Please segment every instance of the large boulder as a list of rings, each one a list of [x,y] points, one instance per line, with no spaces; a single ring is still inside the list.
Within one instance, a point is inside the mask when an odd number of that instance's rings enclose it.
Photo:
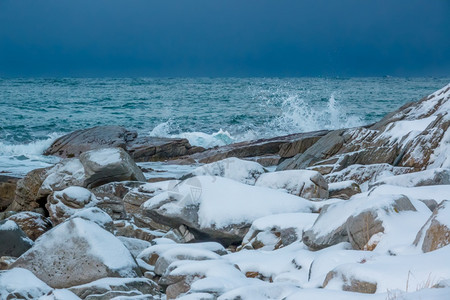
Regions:
[[[365,193],[356,195],[349,200],[336,203],[324,207],[313,226],[303,234],[303,241],[306,245],[315,250],[322,249],[342,242],[346,242],[350,241],[355,249],[362,249],[371,239],[375,234],[385,232],[385,226],[389,226],[390,231],[397,233],[395,230],[396,223],[389,220],[402,216],[402,212],[416,211],[416,208],[407,197],[400,195],[369,195]],[[424,204],[415,202],[420,208],[420,213],[415,214],[417,219],[422,219],[427,218],[427,213],[428,209]],[[406,221],[416,223],[417,221],[407,217]]]
[[[125,150],[118,148],[104,148],[106,149],[93,150],[80,154],[80,160],[84,167],[85,171],[85,178],[84,185],[89,188],[93,188],[109,182],[133,180],[138,181],[145,181],[145,178],[142,172]]]
[[[318,171],[302,170],[289,170],[285,171],[274,172],[263,174],[256,180],[255,186],[259,186],[283,190],[293,195],[299,196],[307,199],[311,199],[315,198],[324,199],[328,198],[328,185],[323,176]]]
[[[93,222],[78,218],[74,218],[56,227],[39,238],[33,247],[19,258],[11,267],[20,267],[30,270],[39,278],[52,287],[57,288],[64,288],[87,283],[104,277],[134,277],[142,275],[133,257],[123,244],[116,237]]]
[[[329,131],[323,130],[324,131],[319,131],[304,133],[300,133],[266,139],[261,139],[250,141],[241,142],[214,148],[198,153],[192,154],[189,158],[202,163],[210,163],[231,157],[244,158],[251,158],[270,156],[277,156],[278,158],[285,159],[293,156],[299,153],[302,153],[328,132]]]
[[[176,228],[181,225],[187,226],[197,239],[212,239],[227,244],[240,242],[247,232],[252,222],[257,218],[277,213],[294,212],[312,212],[315,208],[316,204],[305,199],[272,189],[247,185],[226,178],[211,176],[198,176],[184,180],[169,191],[158,194],[146,202],[142,206],[144,213],[155,221]]]
[[[412,168],[417,171],[429,168],[448,167],[450,163],[448,156],[450,136],[447,129],[450,125],[450,84],[417,102],[406,104],[395,112],[388,115],[380,121],[370,126],[333,131],[322,138],[304,152],[284,161],[277,169],[282,170],[326,166],[323,170],[324,174],[341,171],[351,165],[358,164],[362,165],[386,163],[395,166]]]
[[[16,268],[4,271],[0,271],[0,299],[28,299],[26,300],[38,299],[42,296],[46,295],[52,291],[53,289],[44,282],[39,279],[31,272],[27,270],[20,268]]]
[[[82,153],[91,150],[104,148],[117,147],[125,148],[127,142],[134,140],[137,136],[137,133],[133,131],[129,131],[122,127],[118,126],[98,126],[92,128],[74,131],[55,140],[51,146],[43,153],[46,155],[54,155],[66,158],[77,157]]]
[[[195,176],[218,176],[235,180],[246,184],[253,185],[260,175],[266,172],[262,165],[256,162],[243,160],[233,157],[232,158],[228,158],[215,162],[204,165],[197,168],[190,173],[182,177],[181,179],[184,179]]]
[[[92,150],[116,147],[122,148],[128,152],[135,161],[157,161],[176,158],[182,156],[192,154],[199,151],[205,150],[200,147],[192,147],[189,143],[187,139],[176,139],[153,137],[138,137],[137,132],[128,130],[119,126],[98,126],[91,128],[78,130],[63,136],[54,141],[52,145],[43,153],[46,155],[54,155],[66,158],[78,157],[82,153]]]
[[[7,256],[18,257],[21,255],[33,246],[33,241],[29,239],[26,235],[14,221],[8,220],[0,221],[0,256]]]
[[[434,211],[432,215],[418,233],[416,238],[413,244],[420,246],[423,252],[429,252],[443,247],[450,244],[450,200],[443,200],[439,205]]]

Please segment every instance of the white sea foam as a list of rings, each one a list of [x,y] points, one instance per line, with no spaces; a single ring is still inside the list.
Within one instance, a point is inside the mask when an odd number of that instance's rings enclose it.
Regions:
[[[235,142],[235,138],[233,138],[229,132],[224,130],[220,129],[216,132],[209,134],[202,132],[183,132],[176,134],[171,134],[177,127],[171,119],[167,121],[159,124],[148,134],[151,136],[165,137],[178,138],[184,138],[188,139],[191,145],[200,146],[207,148],[226,145]]]
[[[59,161],[59,158],[52,156],[44,156],[43,153],[53,142],[61,134],[53,133],[48,135],[48,138],[44,140],[39,140],[24,144],[8,144],[0,141],[0,171],[6,171],[11,175],[22,176],[34,169],[49,166]]]
[[[165,122],[159,124],[148,134],[152,136],[178,138],[184,138],[188,139],[191,145],[200,146],[207,148],[226,145],[237,142],[297,133],[327,129],[335,129],[353,127],[364,125],[362,119],[358,116],[350,115],[346,114],[345,110],[339,103],[336,98],[336,94],[332,93],[327,102],[321,103],[312,103],[295,94],[286,96],[282,98],[273,99],[266,101],[263,106],[273,106],[273,109],[280,111],[276,116],[267,122],[256,127],[251,124],[245,124],[225,130],[221,128],[217,131],[210,134],[198,131],[190,132],[180,132],[180,127],[176,122],[171,119]]]

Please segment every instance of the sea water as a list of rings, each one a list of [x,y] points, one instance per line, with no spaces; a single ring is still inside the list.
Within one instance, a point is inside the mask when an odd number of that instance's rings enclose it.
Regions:
[[[41,154],[57,137],[75,130],[101,125],[120,125],[144,135],[187,138],[191,144],[206,147],[218,146],[241,141],[323,129],[335,129],[369,124],[378,121],[386,114],[411,101],[416,101],[449,83],[450,78],[384,78],[159,78],[112,78],[0,79],[0,172],[16,175],[23,175],[31,169],[51,165],[59,160],[55,157],[45,157]]]

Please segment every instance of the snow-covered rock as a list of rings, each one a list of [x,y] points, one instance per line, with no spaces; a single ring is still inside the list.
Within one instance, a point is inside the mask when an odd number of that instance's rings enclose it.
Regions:
[[[63,190],[55,192],[49,196],[46,206],[53,224],[58,224],[64,221],[71,216],[76,213],[81,209],[95,206],[97,202],[96,197],[89,190],[82,187],[75,186],[71,186]]]
[[[289,170],[285,171],[274,172],[263,174],[256,180],[255,186],[259,186],[283,190],[291,194],[302,197],[307,199],[311,199],[315,198],[324,199],[328,198],[328,185],[323,176],[319,172],[310,170]]]
[[[276,214],[256,219],[252,224],[249,231],[245,236],[242,243],[243,248],[270,250],[277,249],[291,244],[296,241],[301,241],[302,237],[303,231],[311,227],[317,218],[318,214],[308,213],[287,213],[285,214]]]
[[[21,268],[16,268],[4,271],[0,271],[0,299],[25,299],[30,300],[37,299],[41,296],[45,295],[52,291],[52,288],[42,281],[36,277],[33,273],[28,270]]]
[[[24,268],[30,270],[39,278],[54,288],[63,288],[86,283],[105,277],[134,277],[142,275],[133,257],[123,244],[116,237],[93,222],[76,217],[61,224],[40,237],[32,248],[20,257],[12,266]]]
[[[85,177],[84,186],[92,188],[102,185],[109,182],[130,180],[135,181],[145,181],[145,178],[142,172],[127,152],[121,148],[105,148],[103,149],[93,150],[85,152],[80,155],[80,160],[85,170]]]
[[[85,174],[84,168],[79,159],[75,158],[65,159],[58,163],[47,171],[48,174],[41,186],[39,192],[42,195],[48,195],[55,191],[60,191],[68,187],[73,186],[84,186]]]
[[[14,221],[25,233],[31,240],[35,240],[44,233],[50,229],[51,229],[52,225],[49,219],[38,213],[32,212],[26,211],[28,212],[20,212],[13,215],[8,218],[8,220]]]
[[[316,204],[305,199],[272,189],[247,185],[226,178],[210,176],[200,176],[187,179],[180,183],[171,191],[161,193],[147,201],[142,206],[148,216],[158,222],[175,228],[183,224],[192,229],[197,239],[201,240],[205,238],[214,239],[225,244],[240,242],[247,232],[251,224],[255,219],[272,214],[290,212],[310,212],[315,209]]]
[[[351,180],[346,181],[330,183],[328,186],[329,192],[329,197],[332,198],[337,198],[347,200],[352,196],[356,194],[361,193],[361,189],[360,187],[355,181]]]
[[[442,168],[438,168],[436,169],[431,169],[413,173],[383,178],[383,179],[370,184],[370,188],[381,185],[390,185],[406,187],[428,186],[437,185],[450,185],[450,169]]]
[[[212,260],[217,259],[220,257],[218,254],[206,249],[187,247],[179,246],[181,247],[174,247],[162,253],[158,258],[155,264],[154,272],[158,275],[163,275],[171,263],[182,260],[198,261],[203,260]]]
[[[370,242],[379,243],[380,234],[376,236],[377,240],[371,240],[374,235],[378,233],[383,233],[382,237],[391,243],[391,247],[407,238],[411,238],[411,235],[406,235],[400,231],[405,226],[409,226],[416,229],[418,220],[426,220],[429,215],[429,211],[425,204],[416,201],[413,205],[409,199],[402,195],[370,195],[364,193],[353,196],[350,200],[337,203],[324,207],[312,228],[304,232],[303,238],[303,242],[313,249],[321,249],[342,242],[349,241],[349,233],[351,236],[350,240],[356,249],[360,249]],[[387,238],[392,235],[396,238]],[[411,232],[410,228],[407,232]]]
[[[162,239],[163,241],[161,244],[161,238],[160,241],[156,240],[157,244],[150,247],[142,251],[137,257],[137,258],[142,260],[148,264],[154,266],[158,260],[160,256],[164,255],[164,253],[168,251],[185,252],[192,252],[198,250],[210,252],[220,255],[227,253],[223,246],[218,243],[212,242],[197,243],[185,244],[178,244],[173,242],[166,239]],[[180,249],[182,250],[175,250]]]
[[[111,232],[113,231],[114,227],[112,218],[105,212],[102,210],[96,207],[91,207],[89,208],[81,209],[71,216],[70,218],[81,218],[85,220],[91,221],[102,227],[102,228]]]
[[[145,240],[134,238],[126,237],[122,236],[118,236],[118,238],[130,252],[133,256],[133,257],[137,257],[142,251],[150,247],[151,243]]]
[[[265,173],[266,171],[263,166],[256,162],[252,161],[243,160],[235,157],[231,157],[222,160],[201,166],[197,168],[190,173],[182,177],[182,179],[186,179],[190,177],[197,176],[217,176],[232,179],[240,182],[246,184],[253,185],[260,175]]]
[[[4,220],[0,222],[0,256],[7,256],[18,257],[28,250],[33,245],[33,241],[27,237],[27,236],[14,221],[10,220]]]
[[[324,136],[304,152],[284,161],[278,166],[277,170],[298,169],[328,165],[327,169],[322,167],[323,174],[338,172],[352,165],[388,164],[394,166],[411,168],[416,171],[432,168],[449,168],[450,162],[448,155],[450,148],[450,133],[448,129],[450,124],[450,83],[441,89],[417,102],[410,103],[405,105],[395,112],[388,114],[385,118],[369,127],[360,127],[333,131]],[[340,181],[347,180],[352,178],[338,180]]]
[[[443,200],[439,205],[417,235],[416,239],[413,244],[420,246],[423,252],[429,252],[443,247],[450,244],[450,200]]]
[[[222,260],[184,261],[177,261],[171,264],[164,275],[159,282],[161,286],[165,287],[167,299],[173,299],[189,291],[192,293],[202,293],[206,292],[215,294],[217,296],[233,288],[241,287],[255,280],[246,278],[242,272],[235,266],[226,261]]]
[[[70,287],[69,290],[83,299],[111,299],[120,296],[126,296],[130,297],[147,295],[147,299],[154,299],[152,297],[160,294],[156,283],[146,278],[104,278],[81,285]]]
[[[438,281],[444,278],[450,278],[450,261],[448,257],[450,250],[450,245],[437,250],[423,254],[395,256],[379,256],[356,263],[343,264],[337,267],[327,275],[324,285],[326,289],[353,291],[365,293],[381,293],[396,290],[408,291],[408,289],[415,290],[435,284],[432,281]]]

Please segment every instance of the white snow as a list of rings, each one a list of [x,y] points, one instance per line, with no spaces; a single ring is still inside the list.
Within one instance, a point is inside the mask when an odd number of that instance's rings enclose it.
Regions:
[[[382,138],[386,138],[390,139],[391,143],[397,142],[401,141],[403,145],[405,145],[416,137],[428,127],[432,122],[436,120],[437,116],[432,116],[420,119],[412,120],[405,120],[401,121],[393,122],[380,137]]]
[[[143,208],[148,209],[152,209],[167,201],[167,199],[176,199],[176,201],[164,204],[159,208],[166,210],[167,214],[177,215],[183,207],[190,205],[199,205],[199,226],[206,227],[215,226],[219,229],[231,224],[250,223],[256,219],[265,216],[273,214],[291,212],[311,212],[316,206],[316,204],[305,199],[268,188],[249,186],[226,178],[211,176],[199,176],[185,180],[177,186],[178,191],[164,192],[154,197],[143,204]]]

